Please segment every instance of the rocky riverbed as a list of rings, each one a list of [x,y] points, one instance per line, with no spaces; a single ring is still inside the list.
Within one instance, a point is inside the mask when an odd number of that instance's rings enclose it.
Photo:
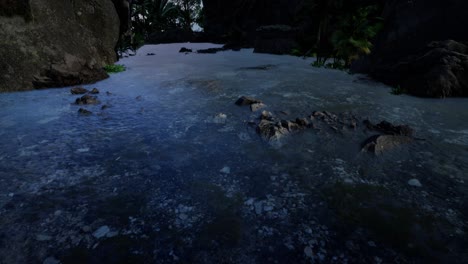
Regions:
[[[195,53],[198,49],[219,48],[218,44],[183,44],[143,46],[135,56],[121,60],[128,70],[96,84],[85,86],[86,90],[68,88],[4,94],[0,94],[0,263],[335,263],[464,263],[468,260],[466,232],[468,211],[466,183],[468,176],[468,99],[424,99],[390,94],[391,88],[372,81],[361,75],[350,75],[344,72],[310,67],[311,60],[288,56],[252,54],[252,50],[224,51],[213,54]],[[377,153],[376,146],[388,142],[386,137],[407,137],[412,139]],[[261,121],[269,131],[274,127],[289,132],[277,138],[261,133]],[[235,104],[242,95],[256,99],[249,107]],[[194,53],[178,53],[182,47],[192,49]],[[100,92],[85,94],[95,88]]]

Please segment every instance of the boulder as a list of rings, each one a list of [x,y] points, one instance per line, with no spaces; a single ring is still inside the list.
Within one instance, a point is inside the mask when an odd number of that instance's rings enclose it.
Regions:
[[[467,80],[468,76],[466,73],[468,68],[466,45],[468,34],[464,25],[468,24],[468,17],[465,12],[468,8],[468,1],[456,0],[452,1],[434,0],[419,1],[394,0],[386,1],[382,16],[385,21],[383,30],[377,36],[374,42],[374,47],[371,54],[363,58],[352,65],[352,71],[367,73],[376,79],[394,87],[399,87],[412,95],[429,97],[468,96]]]
[[[97,88],[93,88],[90,92],[92,94],[99,94],[99,90]]]
[[[266,119],[262,119],[258,125],[256,129],[257,131],[264,139],[269,141],[278,140],[289,133],[288,129],[282,126],[281,122],[271,121]]]
[[[298,47],[298,45],[295,40],[296,33],[294,29],[289,26],[285,25],[271,25],[267,26],[263,26],[258,28],[256,32],[256,38],[254,46],[254,52],[258,53],[283,54],[290,54],[292,50]]]
[[[263,102],[259,100],[251,97],[243,96],[242,96],[234,103],[237,105],[242,106],[247,105],[251,105],[257,103],[261,103]]]
[[[97,100],[97,97],[89,95],[85,95],[81,97],[76,99],[75,104],[80,105],[98,104],[101,102]]]
[[[78,111],[79,114],[84,115],[90,115],[93,113],[90,111],[82,108],[81,107]]]
[[[189,48],[182,47],[179,51],[179,53],[188,53],[192,52],[192,49],[187,49]]]
[[[362,152],[368,152],[372,153],[376,155],[381,155],[386,152],[395,148],[402,145],[411,143],[413,140],[411,137],[395,135],[374,135],[367,139],[362,145]]]
[[[413,129],[407,125],[394,125],[389,122],[385,121],[381,121],[380,123],[375,125],[373,124],[368,120],[364,120],[363,123],[369,130],[373,130],[389,135],[396,135],[412,137],[414,133]]]
[[[0,1],[0,59],[0,91],[30,90],[35,88],[58,87],[95,82],[108,77],[102,66],[114,63],[117,59],[114,49],[119,37],[119,29],[120,21],[112,0],[95,1],[91,0],[65,0],[61,1],[43,0],[32,1],[28,0],[20,1]]]
[[[226,49],[224,48],[210,48],[206,49],[203,49],[197,50],[197,53],[202,54],[214,54],[221,51],[226,51]]]
[[[75,87],[70,90],[71,94],[85,94],[89,91],[88,90],[82,87]]]
[[[404,57],[397,61],[381,65],[373,71],[373,75],[387,83],[395,86],[399,86],[404,90],[410,94],[423,97],[436,97],[440,98],[449,97],[464,97],[468,96],[468,46],[462,43],[451,40],[435,42],[429,43],[423,50],[415,54]]]
[[[259,110],[265,107],[266,105],[262,103],[252,103],[254,104],[250,104],[251,111],[254,112]]]

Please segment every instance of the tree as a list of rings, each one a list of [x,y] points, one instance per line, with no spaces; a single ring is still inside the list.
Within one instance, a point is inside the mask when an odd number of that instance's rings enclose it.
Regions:
[[[202,14],[202,9],[201,0],[173,0],[176,5],[178,6],[179,10],[179,21],[181,25],[182,28],[188,31],[192,31],[192,27],[198,20],[199,22],[200,17]]]
[[[371,41],[381,29],[383,24],[381,18],[375,17],[372,15],[377,11],[377,6],[366,6],[368,7],[359,8],[355,13],[348,15],[339,23],[339,28],[332,34],[332,45],[333,43],[336,58],[344,60],[346,66],[350,66],[353,61],[359,58],[360,55],[371,53],[372,44]]]

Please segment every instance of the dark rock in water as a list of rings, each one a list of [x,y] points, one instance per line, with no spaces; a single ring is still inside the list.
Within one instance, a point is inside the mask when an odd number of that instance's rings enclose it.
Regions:
[[[78,105],[98,104],[101,102],[97,100],[97,97],[89,95],[85,95],[81,97],[76,99],[75,103]]]
[[[88,92],[88,90],[82,87],[75,87],[70,90],[71,94],[84,94]]]
[[[86,115],[90,115],[93,113],[90,111],[82,108],[81,107],[78,111],[79,114]]]
[[[92,94],[99,94],[99,90],[97,88],[93,88],[90,92]]]
[[[297,118],[296,120],[296,124],[298,124],[300,126],[305,127],[309,126],[309,121],[305,118]]]
[[[0,1],[0,48],[1,68],[3,73],[8,69],[9,74],[0,74],[0,85],[3,90],[30,90],[36,88],[62,87],[95,82],[108,77],[107,73],[100,67],[106,64],[112,64],[116,61],[117,57],[114,49],[119,38],[119,17],[112,0],[99,1],[96,5],[92,0],[74,1],[57,1],[47,0],[37,1]],[[14,10],[13,15],[19,14],[24,17],[3,15]],[[70,37],[70,32],[74,32],[78,37]],[[20,3],[24,3],[19,10],[15,11]]]
[[[251,111],[254,112],[260,109],[265,107],[266,105],[262,103],[254,103],[250,105]]]
[[[271,112],[266,111],[262,111],[260,118],[260,119],[265,120],[273,120],[273,116]]]
[[[106,91],[106,95],[110,96],[111,94],[112,96],[112,93],[108,91]]]
[[[387,151],[391,150],[401,145],[412,143],[413,139],[407,136],[393,135],[374,135],[366,140],[362,145],[362,152],[368,152],[373,153],[377,155],[380,155]]]
[[[109,108],[109,105],[103,105],[101,108],[101,110],[105,110],[105,109]]]
[[[412,137],[414,132],[414,130],[410,127],[406,125],[394,125],[389,122],[385,121],[380,122],[380,123],[375,125],[373,124],[368,120],[364,120],[363,122],[366,127],[371,130],[373,130],[389,135],[396,135]]]
[[[226,51],[226,49],[224,48],[207,48],[209,49],[205,49],[197,50],[197,53],[204,54],[214,54],[221,51]]]
[[[254,52],[259,53],[282,54],[290,54],[292,50],[299,46],[295,40],[296,36],[296,32],[290,26],[284,25],[270,25],[268,26],[262,26],[257,29],[257,36],[254,47]]]
[[[143,100],[143,97],[140,95],[135,98],[135,99],[139,101]]]
[[[278,140],[289,133],[289,130],[281,125],[281,122],[271,121],[266,119],[262,119],[258,125],[256,129],[259,134],[266,140],[272,141],[273,140]]]
[[[189,48],[182,47],[179,51],[179,53],[188,53],[192,52],[192,49],[187,49]]]
[[[275,67],[275,65],[268,64],[266,65],[262,65],[250,67],[244,67],[238,69],[242,70],[269,70]]]
[[[242,95],[235,103],[235,104],[240,106],[247,105],[251,105],[257,103],[261,103],[263,102],[259,100],[251,97],[243,96]]]
[[[145,55],[149,56],[153,56],[157,54],[153,53],[148,53]]]
[[[281,120],[280,122],[282,127],[286,128],[287,129],[291,132],[292,131],[299,130],[301,128],[300,125],[295,122],[287,120]]]

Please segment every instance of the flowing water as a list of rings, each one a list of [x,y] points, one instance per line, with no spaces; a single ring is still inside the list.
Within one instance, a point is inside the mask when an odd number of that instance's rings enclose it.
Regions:
[[[391,88],[360,75],[351,75],[346,72],[310,67],[312,60],[289,56],[255,54],[249,49],[211,54],[177,53],[182,46],[195,49],[219,46],[212,44],[169,44],[144,46],[133,56],[120,61],[128,70],[85,88],[98,87],[100,105],[79,106],[72,104],[78,96],[70,94],[69,88],[0,94],[0,263],[338,263],[422,263],[433,262],[462,263],[468,260],[466,230],[468,215],[467,191],[468,171],[468,99],[426,99],[390,94]],[[333,133],[308,129],[287,136],[276,142],[265,142],[248,122],[257,120],[261,113],[233,104],[242,95],[259,98],[268,106],[264,109],[286,120],[309,116],[315,110],[352,114],[362,120],[385,121],[412,126],[418,140],[378,156],[361,152],[361,143],[373,133],[358,125],[358,129]],[[77,114],[81,106],[94,113],[88,116]],[[411,179],[417,179],[422,186],[409,185]]]

